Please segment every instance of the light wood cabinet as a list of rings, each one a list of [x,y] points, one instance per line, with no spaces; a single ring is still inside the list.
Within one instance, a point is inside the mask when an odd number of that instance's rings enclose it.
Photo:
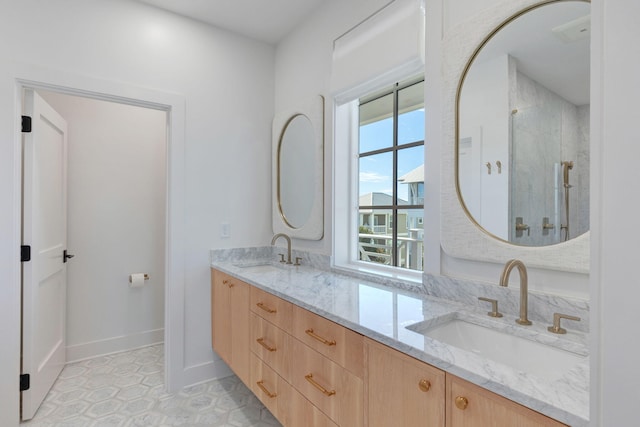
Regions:
[[[558,427],[565,425],[514,402],[377,342],[212,268],[212,347],[285,427],[361,427],[387,427],[391,426],[414,427]]]
[[[353,373],[294,338],[293,343],[293,351],[296,359],[292,369],[292,385],[311,402],[340,426],[358,427],[363,425],[364,414],[363,409],[363,381]]]
[[[249,298],[250,286],[239,280],[216,270],[212,270],[211,286],[212,310],[212,344],[215,351],[232,369],[243,382],[249,383],[249,356],[250,352],[249,345],[250,334],[249,323]]]
[[[253,353],[250,360],[251,370],[251,378],[249,387],[258,398],[285,427],[339,427],[319,409],[310,402],[291,385],[270,368],[259,358]]]
[[[293,314],[293,335],[302,343],[342,366],[360,378],[364,376],[363,350],[364,336],[324,318],[299,307],[294,307]]]
[[[250,308],[252,312],[278,327],[288,333],[291,333],[292,328],[293,304],[276,296],[263,291],[255,287],[251,287],[250,296]]]
[[[292,387],[272,369],[253,353],[250,356],[250,380],[247,385],[258,398],[272,414],[284,424],[288,418],[289,406],[292,396]]]
[[[381,427],[396,426],[411,427],[444,426],[445,412],[445,373],[423,362],[410,357],[398,351],[366,338],[367,358],[366,390],[367,422],[368,427]]]
[[[335,423],[319,409],[310,402],[300,393],[294,388],[292,388],[289,403],[289,409],[287,412],[287,417],[283,423],[287,427],[337,427],[339,426]]]
[[[446,394],[447,398],[446,409],[446,427],[501,427],[505,426],[522,427],[560,427],[565,425],[487,390],[447,373],[446,378]]]
[[[251,329],[250,348],[253,353],[278,373],[281,377],[290,382],[290,362],[292,354],[291,345],[292,338],[284,331],[253,313],[251,315]]]

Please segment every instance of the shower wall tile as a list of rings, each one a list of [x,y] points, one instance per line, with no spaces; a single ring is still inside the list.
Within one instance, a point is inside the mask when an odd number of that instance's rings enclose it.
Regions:
[[[512,170],[511,218],[522,216],[524,222],[530,226],[529,235],[525,232],[523,236],[511,239],[516,243],[524,245],[546,245],[560,242],[560,224],[566,222],[564,210],[564,189],[561,174],[560,161],[574,161],[574,167],[570,174],[571,189],[569,194],[570,200],[570,235],[574,237],[588,230],[588,196],[585,204],[584,195],[588,193],[588,154],[588,113],[580,112],[576,106],[520,72],[515,72],[516,82],[511,85],[512,110],[518,110],[512,117],[512,158],[517,167]],[[555,229],[549,231],[548,235],[543,235],[542,222],[544,217],[549,217],[549,221],[555,225]],[[587,130],[585,134],[585,118]]]

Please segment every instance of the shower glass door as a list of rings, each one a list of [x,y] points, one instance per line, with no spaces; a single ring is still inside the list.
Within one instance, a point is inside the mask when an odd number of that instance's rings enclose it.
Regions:
[[[515,109],[511,116],[511,134],[509,218],[509,241],[520,245],[531,246],[549,245],[560,242],[560,225],[563,220],[561,204],[563,193],[560,168],[562,140],[562,108],[558,105],[548,104],[543,106],[532,106]],[[516,228],[520,218],[523,225]]]

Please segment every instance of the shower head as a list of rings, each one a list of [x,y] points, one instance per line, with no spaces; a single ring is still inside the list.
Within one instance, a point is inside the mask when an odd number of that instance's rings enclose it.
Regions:
[[[573,161],[562,161],[561,164],[563,168],[563,180],[564,188],[571,188],[571,186],[569,183],[569,170],[571,170],[572,169],[574,164]]]

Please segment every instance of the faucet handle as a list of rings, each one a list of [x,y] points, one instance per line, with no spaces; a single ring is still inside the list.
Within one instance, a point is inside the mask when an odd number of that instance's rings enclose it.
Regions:
[[[551,332],[557,334],[565,334],[567,333],[566,329],[560,327],[560,322],[562,318],[575,321],[579,321],[582,320],[578,317],[559,313],[554,313],[553,321],[553,325],[546,328]]]
[[[281,256],[280,257],[280,261],[278,262],[282,263],[286,263],[285,259],[285,255],[283,253],[281,253],[277,255]]]
[[[295,258],[295,262],[294,266],[298,266],[302,265],[301,262],[303,258],[301,257],[297,257]]]
[[[492,311],[491,311],[487,313],[490,317],[494,317],[498,318],[503,317],[503,313],[502,315],[498,310],[498,302],[496,299],[492,299],[484,297],[478,297],[479,300],[489,302],[492,304]]]

